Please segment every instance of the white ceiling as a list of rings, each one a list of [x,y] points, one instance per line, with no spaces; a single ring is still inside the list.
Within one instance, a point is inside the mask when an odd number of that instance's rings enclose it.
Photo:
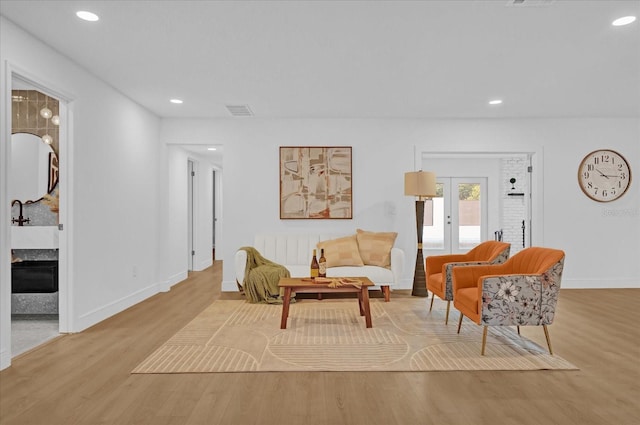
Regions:
[[[522,6],[511,5],[507,0],[479,1],[122,1],[0,1],[1,14],[161,117],[230,117],[226,104],[248,104],[258,118],[298,117],[325,118],[510,117],[640,116],[640,21],[624,27],[610,26],[614,18],[630,14],[640,17],[640,1],[525,0]],[[74,12],[84,9],[98,14],[101,19],[94,24],[77,19]],[[501,106],[489,107],[486,102],[495,97],[505,99]],[[174,97],[184,99],[182,106],[168,103]]]

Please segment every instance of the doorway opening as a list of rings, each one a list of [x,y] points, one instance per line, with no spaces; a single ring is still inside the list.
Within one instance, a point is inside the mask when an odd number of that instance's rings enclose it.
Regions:
[[[213,169],[212,174],[212,261],[215,261],[216,257],[215,258],[216,240],[216,220],[217,222],[216,213],[216,171],[217,170]]]
[[[194,257],[196,253],[195,248],[195,236],[194,231],[195,225],[194,223],[195,219],[194,215],[195,209],[194,205],[195,201],[194,187],[195,185],[195,166],[194,161],[188,159],[188,177],[187,175],[188,187],[187,191],[188,197],[188,227],[187,231],[188,237],[187,255],[188,261],[188,271],[194,271]]]
[[[55,94],[46,88],[16,72],[11,72],[11,136],[7,164],[9,171],[9,199],[11,206],[10,246],[11,252],[11,282],[10,315],[11,357],[15,357],[57,336],[68,329],[67,308],[68,284],[66,270],[66,237],[62,232],[61,215],[64,209],[60,199],[68,196],[66,181],[69,175],[66,148],[67,104],[63,97]]]

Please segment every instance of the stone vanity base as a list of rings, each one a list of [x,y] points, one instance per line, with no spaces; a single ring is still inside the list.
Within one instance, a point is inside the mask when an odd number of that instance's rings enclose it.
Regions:
[[[58,314],[58,292],[53,293],[26,293],[12,294],[11,307],[11,314]]]

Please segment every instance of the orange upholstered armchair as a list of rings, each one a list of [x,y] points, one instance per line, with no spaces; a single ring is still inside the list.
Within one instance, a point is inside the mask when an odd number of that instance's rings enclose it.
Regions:
[[[484,265],[454,268],[452,272],[453,276],[453,306],[461,312],[458,328],[459,333],[464,315],[480,325],[484,325],[482,345],[482,356],[485,351],[486,337],[488,326],[517,326],[526,325],[543,326],[550,354],[553,354],[547,326],[553,322],[561,281],[565,254],[562,250],[538,247],[530,247],[519,252],[501,265]]]
[[[425,269],[427,290],[438,296],[440,298],[447,301],[447,306],[445,324],[448,324],[448,319],[451,299],[453,299],[452,277],[451,272],[454,267],[484,264],[496,264],[503,263],[509,257],[510,247],[509,243],[494,241],[487,241],[480,244],[465,254],[457,254],[433,256],[427,257],[425,261],[426,266]],[[432,310],[434,297],[432,297],[430,308],[430,312]]]

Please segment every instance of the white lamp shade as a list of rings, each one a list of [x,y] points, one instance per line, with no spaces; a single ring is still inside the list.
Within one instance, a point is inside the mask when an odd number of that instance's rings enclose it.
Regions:
[[[409,196],[428,197],[436,197],[436,178],[435,173],[423,171],[417,171],[415,172],[409,172],[405,173],[404,190],[405,195]]]

